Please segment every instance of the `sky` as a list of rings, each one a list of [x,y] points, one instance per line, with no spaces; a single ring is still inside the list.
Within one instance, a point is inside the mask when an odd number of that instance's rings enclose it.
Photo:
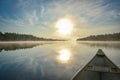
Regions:
[[[41,37],[54,38],[68,38],[72,39],[80,37],[80,38],[85,37],[91,35],[96,35],[100,34],[113,33],[120,32],[120,0],[0,0],[0,31],[3,32],[12,32],[26,34],[31,34],[35,36]],[[73,26],[71,33],[69,35],[63,36],[59,34],[56,27],[55,27],[57,22],[62,19],[67,19],[71,21],[71,23]],[[68,28],[63,28],[66,29]]]

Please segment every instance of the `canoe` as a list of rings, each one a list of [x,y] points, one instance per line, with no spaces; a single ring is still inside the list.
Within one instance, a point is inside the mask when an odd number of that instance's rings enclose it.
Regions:
[[[93,59],[89,61],[91,62],[87,62],[89,63],[79,71],[77,72],[79,73],[75,74],[71,80],[120,80],[120,68],[113,63],[104,53],[101,49],[99,49],[95,56],[92,58]]]

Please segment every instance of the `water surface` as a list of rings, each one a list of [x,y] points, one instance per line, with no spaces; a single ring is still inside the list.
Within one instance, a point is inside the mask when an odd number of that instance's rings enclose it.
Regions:
[[[102,49],[105,53],[116,65],[120,67],[120,42],[66,42],[54,42],[50,41],[52,42],[6,42],[0,42],[0,80],[70,80],[74,74],[88,63],[93,57],[96,53],[98,49]]]

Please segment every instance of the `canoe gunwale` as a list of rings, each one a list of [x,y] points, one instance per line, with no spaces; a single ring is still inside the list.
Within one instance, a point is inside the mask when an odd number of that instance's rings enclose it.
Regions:
[[[104,53],[101,49],[99,49],[95,56],[86,64],[83,68],[78,70],[74,76],[73,76],[71,80],[75,80],[73,79],[80,74],[80,73],[84,71],[95,72],[104,73],[108,73],[112,74],[112,73],[116,74],[120,74],[120,68],[111,61]],[[106,71],[102,71],[88,70],[86,69],[91,62],[96,58],[96,56],[98,56],[105,57],[112,65],[116,67],[117,71],[112,72],[111,70],[111,72],[109,71],[110,72]],[[102,52],[102,54],[98,54],[101,50]]]

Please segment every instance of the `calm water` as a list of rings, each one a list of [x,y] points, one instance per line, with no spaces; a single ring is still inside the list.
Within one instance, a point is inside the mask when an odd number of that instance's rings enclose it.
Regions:
[[[0,80],[70,80],[74,74],[86,64],[96,53],[98,49],[102,49],[105,53],[116,65],[120,67],[120,42],[16,42],[14,43],[0,43]]]

